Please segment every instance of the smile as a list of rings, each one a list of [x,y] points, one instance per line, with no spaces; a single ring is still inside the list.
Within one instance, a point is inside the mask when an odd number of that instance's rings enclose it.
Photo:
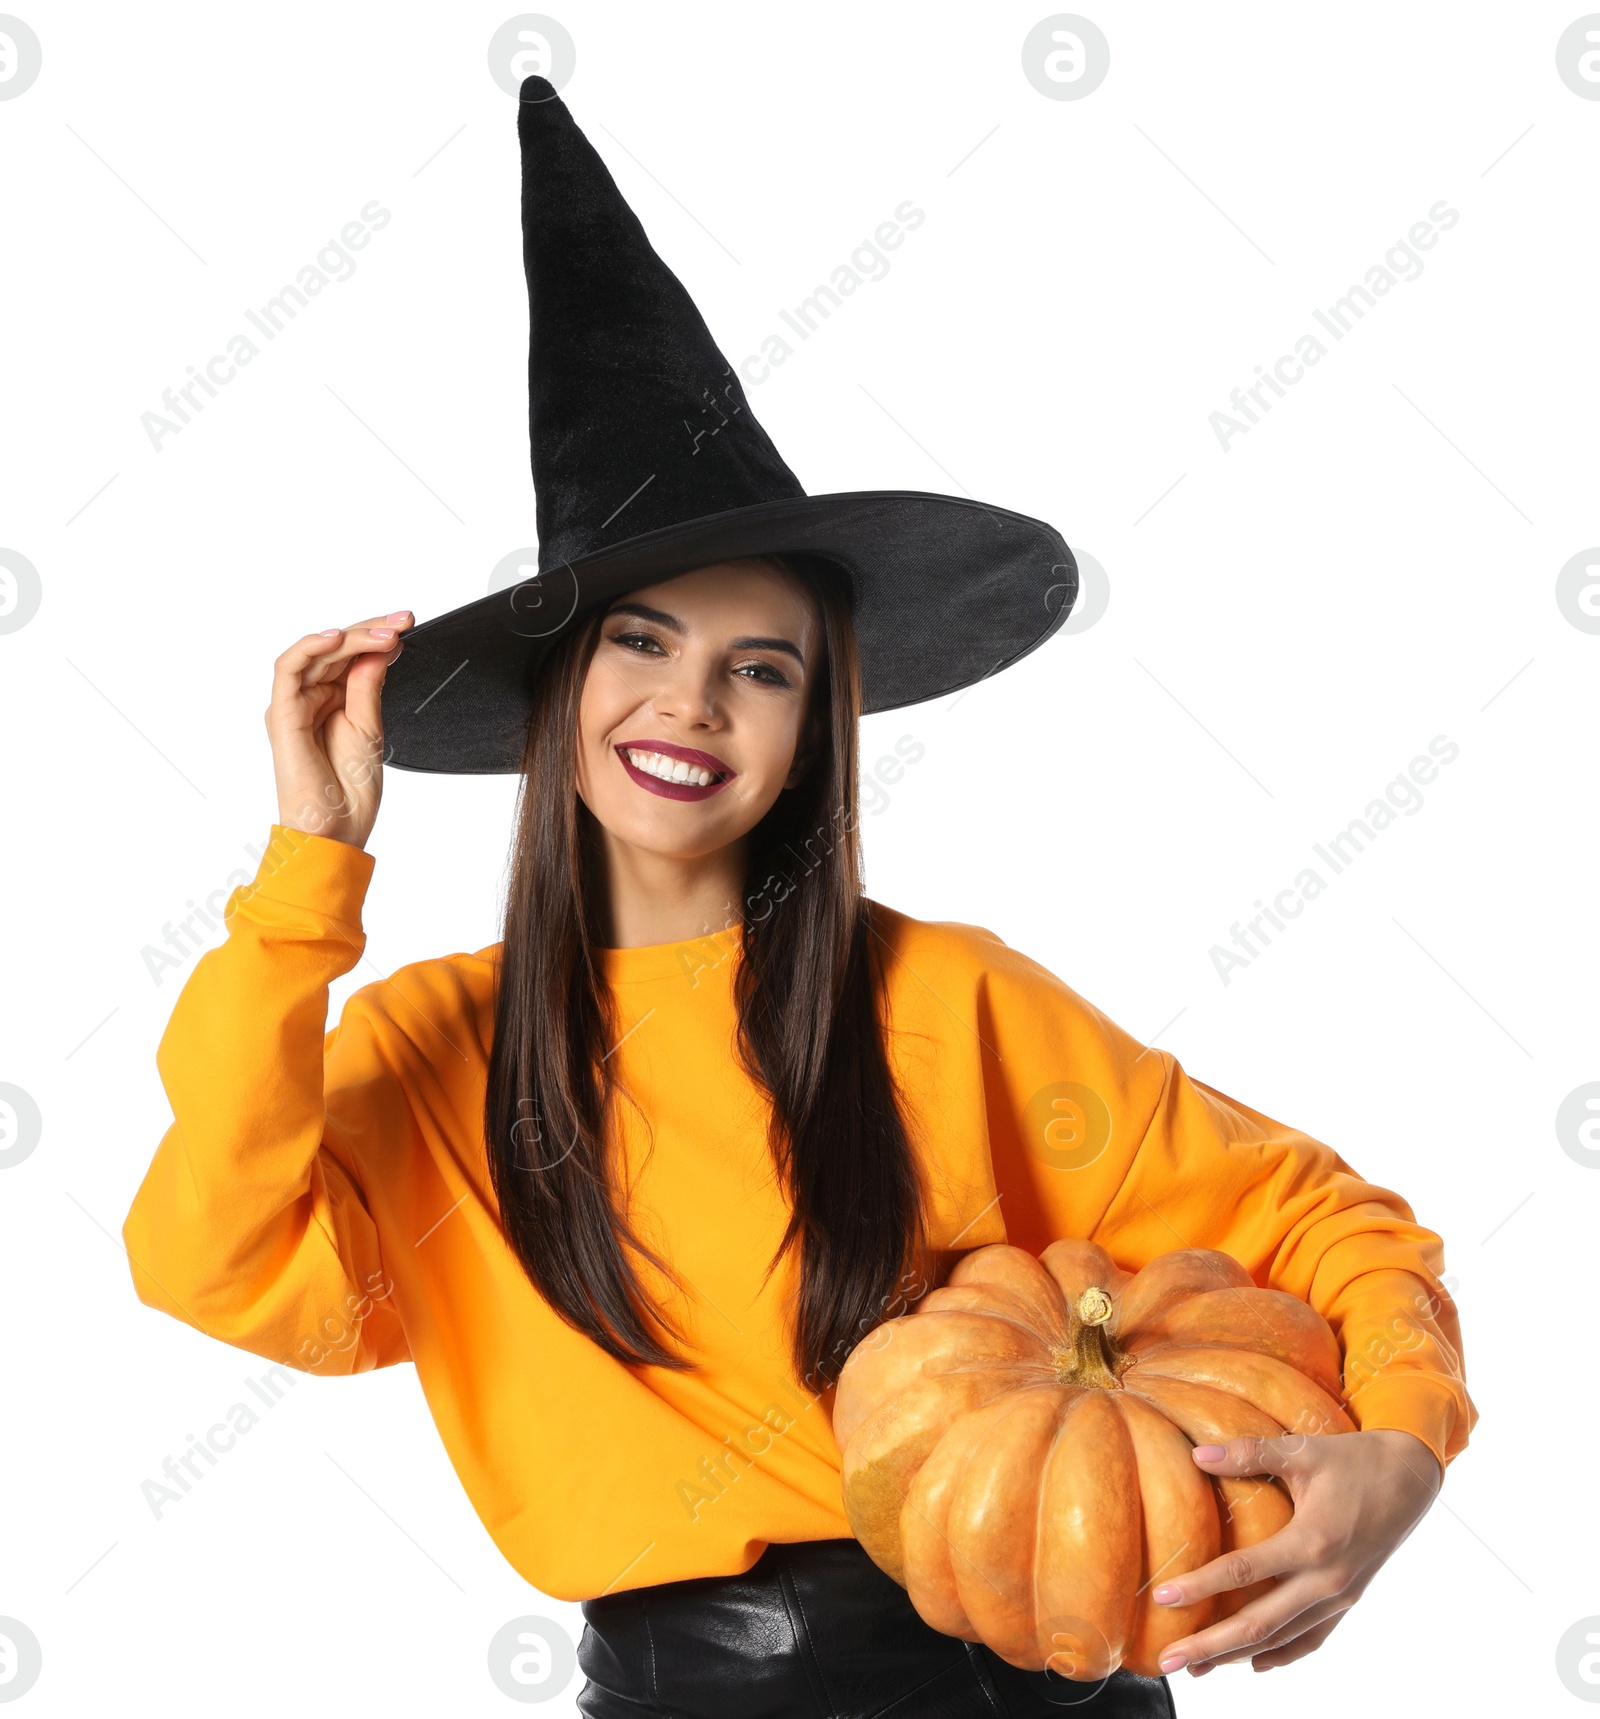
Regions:
[[[624,768],[637,785],[659,796],[682,800],[697,800],[707,798],[725,786],[737,773],[714,755],[672,743],[651,740],[621,743],[614,748]]]

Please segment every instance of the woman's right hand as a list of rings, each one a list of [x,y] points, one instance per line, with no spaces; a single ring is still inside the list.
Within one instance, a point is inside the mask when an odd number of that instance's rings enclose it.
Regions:
[[[404,647],[398,636],[414,623],[410,610],[301,638],[276,660],[272,697],[265,718],[273,754],[281,825],[336,839],[363,849],[373,827],[381,796],[383,743],[380,694],[387,668]]]

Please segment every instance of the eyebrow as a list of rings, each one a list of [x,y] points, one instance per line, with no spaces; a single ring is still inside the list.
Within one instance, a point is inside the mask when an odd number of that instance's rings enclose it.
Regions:
[[[682,637],[687,630],[681,620],[667,612],[639,603],[623,601],[616,604],[608,611],[608,615],[627,615],[653,622]],[[805,657],[799,646],[789,639],[778,637],[744,636],[731,641],[731,648],[736,650],[757,649],[772,650],[790,655],[803,669],[805,665]]]
[[[796,644],[788,639],[751,636],[746,636],[734,640],[731,647],[736,650],[755,649],[764,649],[789,654],[802,668],[806,665],[804,655]]]
[[[655,622],[680,635],[686,631],[682,622],[671,614],[640,603],[623,601],[616,604],[608,611],[608,615],[629,615]]]

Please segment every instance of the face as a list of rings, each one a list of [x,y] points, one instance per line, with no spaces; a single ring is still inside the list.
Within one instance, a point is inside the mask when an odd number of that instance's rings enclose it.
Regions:
[[[816,605],[806,589],[763,560],[739,560],[707,566],[619,597],[606,616],[582,688],[578,725],[577,792],[611,838],[653,853],[688,859],[709,855],[741,839],[758,823],[784,789],[799,781],[811,758],[807,739],[810,693],[820,671],[823,643]]]

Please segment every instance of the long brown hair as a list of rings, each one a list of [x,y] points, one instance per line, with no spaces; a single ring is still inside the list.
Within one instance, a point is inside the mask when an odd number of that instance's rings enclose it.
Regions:
[[[817,755],[800,783],[786,790],[751,833],[735,987],[741,1060],[771,1104],[768,1144],[792,1213],[767,1274],[799,1240],[801,1271],[790,1341],[796,1375],[820,1392],[833,1382],[852,1347],[874,1324],[904,1310],[908,1284],[923,1284],[928,1261],[923,1185],[885,1050],[879,948],[862,888],[857,802],[859,680],[845,578],[832,564],[807,557],[766,557],[810,589],[822,615],[825,653],[808,709]],[[634,1251],[672,1278],[672,1267],[639,1239],[614,1201],[607,1154],[607,1117],[618,1095],[606,1052],[613,1042],[611,998],[593,951],[599,917],[598,827],[574,788],[579,702],[604,615],[599,611],[557,647],[539,675],[529,724],[505,915],[485,1113],[489,1168],[504,1232],[534,1285],[561,1317],[625,1364],[687,1368],[694,1362],[663,1344],[652,1326],[682,1335],[643,1294],[629,1256]]]

